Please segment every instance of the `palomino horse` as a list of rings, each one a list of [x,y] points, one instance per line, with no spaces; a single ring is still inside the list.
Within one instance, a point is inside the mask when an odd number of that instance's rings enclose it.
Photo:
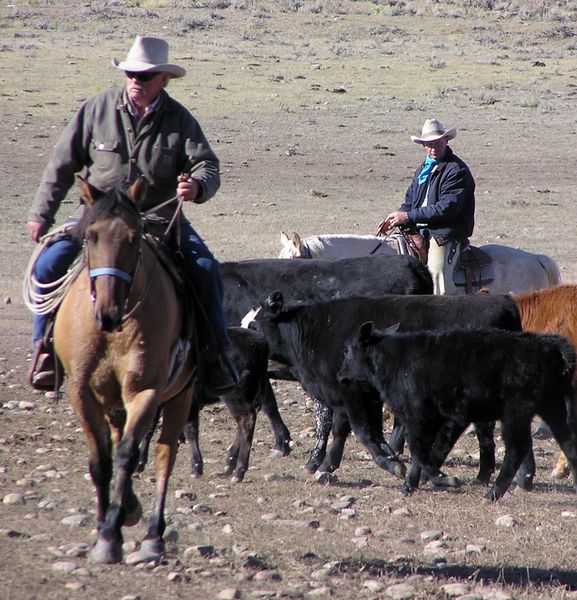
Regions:
[[[159,559],[164,551],[165,505],[168,482],[175,460],[179,437],[189,416],[196,359],[189,342],[181,339],[183,328],[183,309],[170,276],[142,237],[142,218],[139,210],[145,191],[145,180],[141,178],[127,191],[114,190],[100,197],[86,182],[80,187],[88,209],[74,232],[85,244],[84,266],[66,294],[57,313],[54,332],[55,349],[67,376],[70,401],[86,435],[89,452],[89,470],[97,495],[98,539],[89,557],[98,563],[113,563],[122,561],[122,525],[133,525],[140,519],[142,508],[132,486],[132,476],[138,461],[140,443],[160,408],[162,412],[162,428],[156,447],[156,489],[155,502],[145,538],[138,553],[126,560],[133,563]],[[113,449],[116,472],[112,495],[110,489],[113,473]]]
[[[520,249],[499,245],[487,245],[479,247],[492,258],[493,280],[481,286],[494,294],[520,292],[558,286],[561,282],[560,271],[555,261],[546,255],[531,253]],[[381,253],[394,255],[397,251],[396,245],[385,237],[366,235],[327,235],[313,236],[303,239],[295,232],[291,238],[285,233],[281,231],[281,240],[282,248],[278,258],[322,258],[333,259]],[[466,286],[457,286],[458,295],[466,293]]]

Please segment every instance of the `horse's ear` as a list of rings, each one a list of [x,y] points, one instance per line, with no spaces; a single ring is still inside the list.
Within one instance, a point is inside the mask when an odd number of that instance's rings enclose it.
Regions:
[[[147,191],[148,183],[145,177],[141,174],[136,180],[128,189],[128,196],[139,209],[143,201]]]
[[[287,234],[283,231],[281,231],[280,234],[280,240],[282,245],[286,244],[289,240],[289,238]]]
[[[295,247],[300,248],[302,243],[299,234],[295,232],[293,232],[293,236],[292,241]]]
[[[77,181],[80,188],[81,197],[88,206],[91,207],[93,206],[95,200],[101,195],[100,191],[89,183],[81,175],[76,175]]]

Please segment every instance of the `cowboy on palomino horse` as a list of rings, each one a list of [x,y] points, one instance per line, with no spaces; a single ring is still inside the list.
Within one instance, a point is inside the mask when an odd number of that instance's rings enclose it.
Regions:
[[[378,226],[378,234],[385,234],[395,227],[407,227],[415,234],[420,234],[428,248],[427,265],[432,275],[436,294],[454,294],[456,290],[453,281],[453,272],[463,249],[468,245],[468,240],[473,233],[475,205],[475,181],[467,165],[458,157],[447,144],[457,133],[455,128],[445,130],[444,126],[436,119],[427,119],[424,124],[420,136],[410,136],[413,142],[423,145],[427,154],[425,161],[417,171],[406,193],[405,201],[399,209],[389,214]]]
[[[124,62],[113,61],[113,65],[125,74],[124,88],[104,91],[86,101],[62,133],[44,173],[28,218],[27,227],[32,240],[39,243],[52,224],[58,208],[74,182],[76,174],[82,171],[87,184],[106,192],[120,184],[130,184],[142,175],[147,179],[149,190],[142,207],[148,221],[154,221],[155,232],[171,233],[168,241],[172,254],[180,257],[182,269],[192,282],[202,315],[200,330],[204,332],[200,347],[206,389],[215,394],[222,393],[235,385],[236,375],[226,354],[229,343],[222,303],[223,292],[219,264],[198,234],[173,201],[189,201],[199,204],[211,198],[220,186],[219,163],[199,124],[187,109],[170,97],[164,89],[171,78],[179,78],[185,75],[185,68],[168,62],[168,43],[161,38],[137,36]],[[63,234],[50,238],[33,267],[34,282],[41,289],[53,291],[51,284],[64,276],[80,251],[80,244],[64,230]],[[34,357],[29,379],[33,387],[45,390],[58,389],[61,383],[48,332],[54,314],[36,311],[33,329]],[[80,215],[86,208],[81,206]]]

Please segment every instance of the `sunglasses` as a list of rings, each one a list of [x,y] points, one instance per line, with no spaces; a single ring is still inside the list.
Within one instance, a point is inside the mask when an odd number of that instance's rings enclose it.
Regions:
[[[161,73],[157,72],[136,72],[124,71],[127,78],[135,80],[142,82],[147,82],[151,80],[155,77]]]

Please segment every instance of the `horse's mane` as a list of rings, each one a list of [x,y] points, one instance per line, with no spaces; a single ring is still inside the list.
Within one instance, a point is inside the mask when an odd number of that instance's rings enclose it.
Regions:
[[[99,220],[105,220],[109,218],[117,216],[124,212],[128,212],[133,215],[138,215],[139,212],[135,204],[129,199],[126,187],[118,186],[96,198],[92,204],[83,214],[70,233],[72,237],[81,240],[83,239],[87,228],[92,224]]]

